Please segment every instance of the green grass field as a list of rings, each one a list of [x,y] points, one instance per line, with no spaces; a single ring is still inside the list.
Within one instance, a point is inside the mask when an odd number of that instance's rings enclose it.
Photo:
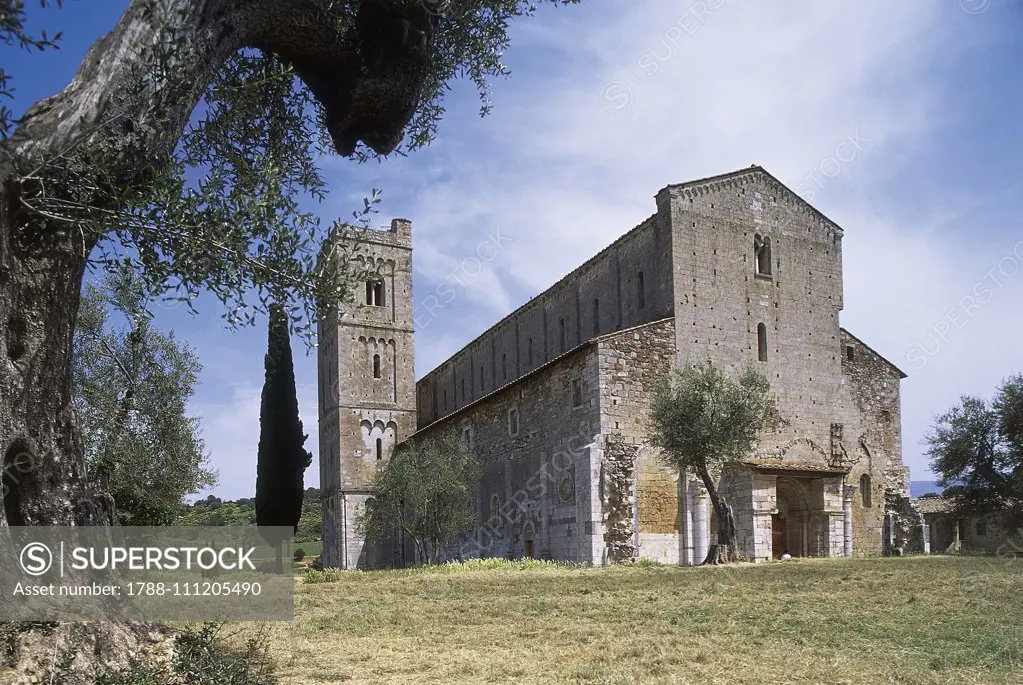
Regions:
[[[1023,563],[990,558],[930,557],[809,560],[711,568],[640,566],[601,569],[493,562],[476,569],[453,567],[407,571],[334,573],[334,582],[298,582],[296,622],[272,625],[273,644],[285,683],[773,683],[978,683],[1023,683]]]

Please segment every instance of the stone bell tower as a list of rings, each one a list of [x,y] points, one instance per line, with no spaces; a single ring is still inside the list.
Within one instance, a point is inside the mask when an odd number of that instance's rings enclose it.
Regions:
[[[404,546],[399,539],[368,544],[358,529],[358,520],[372,500],[372,477],[389,459],[397,443],[407,438],[415,429],[416,420],[412,304],[411,221],[395,218],[389,230],[348,228],[339,246],[350,256],[354,272],[368,271],[370,278],[353,286],[354,298],[320,313],[318,332],[319,427],[320,482],[323,512],[323,566],[349,569],[386,567],[404,564]]]

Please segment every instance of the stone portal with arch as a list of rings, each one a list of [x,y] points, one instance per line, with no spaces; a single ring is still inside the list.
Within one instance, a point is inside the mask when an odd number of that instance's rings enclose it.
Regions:
[[[812,532],[811,527],[811,513],[810,500],[807,490],[807,485],[813,486],[813,481],[808,481],[788,476],[778,476],[776,482],[776,514],[772,514],[772,557],[779,558],[786,552],[793,556],[810,556]],[[814,539],[814,548],[819,547]]]

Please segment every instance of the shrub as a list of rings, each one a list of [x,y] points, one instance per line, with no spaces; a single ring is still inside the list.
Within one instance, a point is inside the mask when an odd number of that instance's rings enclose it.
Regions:
[[[305,551],[301,548],[297,548],[294,553],[294,560],[300,562],[304,560],[306,556]]]
[[[247,640],[242,648],[229,647],[221,634],[221,625],[216,623],[205,623],[200,629],[184,631],[177,636],[174,657],[170,664],[137,664],[122,672],[103,675],[96,681],[96,685],[176,685],[183,682],[192,685],[278,685],[278,680],[275,674],[275,663],[269,655],[269,639],[264,631]]]

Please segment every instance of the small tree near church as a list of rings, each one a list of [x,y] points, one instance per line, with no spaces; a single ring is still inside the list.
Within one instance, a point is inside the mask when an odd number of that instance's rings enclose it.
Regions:
[[[717,516],[718,524],[717,543],[711,545],[704,564],[729,563],[739,558],[736,542],[735,523],[732,509],[716,486],[713,475],[729,464],[738,462],[747,457],[764,422],[769,404],[769,381],[753,368],[748,368],[736,379],[732,379],[708,361],[687,366],[671,383],[665,383],[655,396],[652,408],[652,419],[654,426],[653,444],[660,449],[661,459],[672,469],[697,473],[706,488]]]
[[[472,530],[477,524],[473,509],[473,492],[481,476],[480,461],[468,446],[451,433],[437,438],[412,441],[401,446],[375,478],[373,484],[373,501],[359,522],[362,531],[369,541],[383,541],[399,530],[416,545],[420,559],[427,563],[438,563],[441,550],[459,536]]]
[[[271,306],[267,350],[265,358],[265,380],[262,392],[260,412],[260,438],[258,447],[256,493],[255,498],[256,522],[259,527],[290,527],[296,531],[301,516],[304,490],[303,476],[306,469],[311,463],[312,455],[303,447],[306,437],[299,415],[293,362],[287,316],[279,306]],[[276,549],[276,564],[278,573],[283,568],[282,546],[283,540],[273,535],[263,535]]]

